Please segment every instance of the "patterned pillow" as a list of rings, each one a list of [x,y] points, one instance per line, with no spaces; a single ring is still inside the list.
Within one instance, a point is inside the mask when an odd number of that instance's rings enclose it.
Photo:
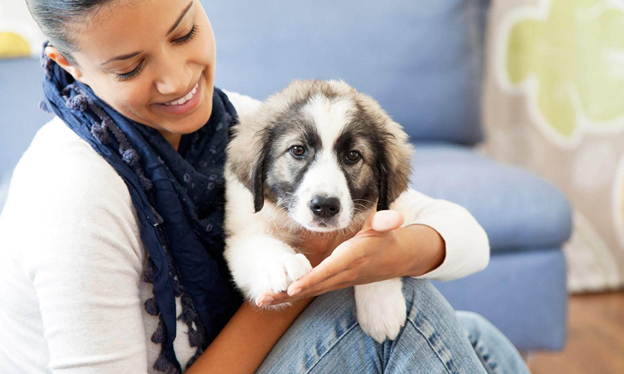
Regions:
[[[21,0],[0,0],[0,59],[7,58],[38,56],[45,38],[32,18],[27,8],[25,1]]]
[[[489,26],[489,57],[484,96],[484,125],[487,132],[486,151],[501,161],[514,163],[532,169],[553,182],[567,195],[574,209],[572,238],[564,247],[568,271],[568,288],[574,292],[618,289],[624,286],[624,146],[624,38],[624,8],[621,2],[597,0],[578,1],[564,0],[520,0],[493,2]]]

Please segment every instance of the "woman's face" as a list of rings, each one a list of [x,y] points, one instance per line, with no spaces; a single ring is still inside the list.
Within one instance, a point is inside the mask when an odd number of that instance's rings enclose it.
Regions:
[[[181,135],[196,131],[206,123],[211,114],[216,57],[215,42],[212,28],[199,0],[114,0],[91,14],[85,22],[76,22],[72,27],[77,50],[72,54],[77,66],[64,66],[59,60],[58,52],[53,49],[47,52],[78,80],[90,86],[97,95],[120,113],[133,120],[156,129],[177,149]]]

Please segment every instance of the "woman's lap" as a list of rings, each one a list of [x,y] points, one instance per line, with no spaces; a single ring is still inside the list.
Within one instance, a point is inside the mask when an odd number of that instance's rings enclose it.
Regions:
[[[276,345],[259,369],[258,373],[398,373],[487,373],[449,304],[427,280],[404,278],[403,291],[407,301],[408,319],[397,339],[379,344],[363,333],[358,324],[355,315],[353,288],[344,289],[320,296],[307,308]]]

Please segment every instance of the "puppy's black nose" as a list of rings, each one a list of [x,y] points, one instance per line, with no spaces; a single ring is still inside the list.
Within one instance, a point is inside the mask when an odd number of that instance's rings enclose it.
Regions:
[[[309,206],[313,213],[318,216],[322,218],[329,218],[335,216],[340,210],[340,200],[335,197],[329,197],[315,196],[310,202]]]

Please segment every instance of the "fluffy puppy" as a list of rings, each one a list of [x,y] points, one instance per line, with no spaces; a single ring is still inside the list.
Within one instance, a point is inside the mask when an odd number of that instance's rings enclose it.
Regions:
[[[241,117],[227,149],[226,178],[226,258],[235,282],[249,301],[253,302],[265,291],[279,292],[313,269],[302,251],[302,241],[335,236],[352,237],[361,227],[367,216],[378,210],[387,210],[408,187],[412,148],[402,127],[392,120],[376,101],[340,81],[295,81],[282,91],[270,97],[253,114]],[[395,338],[406,320],[406,307],[400,278],[355,287],[357,318],[363,330],[379,342]],[[413,217],[397,203],[391,207],[404,213],[407,223]]]

